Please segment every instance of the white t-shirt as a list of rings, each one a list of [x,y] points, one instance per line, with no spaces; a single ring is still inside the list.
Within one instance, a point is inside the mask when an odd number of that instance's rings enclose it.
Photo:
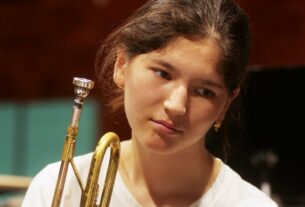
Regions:
[[[277,207],[276,203],[255,187],[249,183],[245,181],[227,165],[223,163],[215,181],[209,190],[199,199],[189,207]],[[55,187],[60,165],[60,161],[47,166],[35,176],[25,196],[22,207],[46,207],[51,206],[53,196]],[[119,173],[117,173],[112,195],[110,203],[110,207],[141,207],[123,182]],[[75,207],[79,206],[81,195],[81,191],[72,169],[70,166],[69,168],[61,203],[61,207]],[[82,182],[86,182],[88,172],[91,161],[92,153],[91,153],[74,158],[74,161],[79,171],[80,176],[84,179]],[[102,190],[107,168],[109,157],[109,153],[106,153],[99,178],[100,190],[100,195]]]

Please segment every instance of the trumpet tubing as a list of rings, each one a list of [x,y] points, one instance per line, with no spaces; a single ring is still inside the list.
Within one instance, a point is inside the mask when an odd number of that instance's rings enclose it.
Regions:
[[[90,91],[94,87],[94,82],[90,80],[76,77],[73,80],[75,96],[72,117],[70,124],[67,130],[66,137],[61,158],[61,164],[52,202],[52,207],[59,207],[61,202],[62,195],[64,188],[69,164],[71,164],[73,170],[82,192],[80,206],[83,207],[107,207],[109,204],[116,174],[118,168],[120,152],[120,141],[118,136],[112,132],[107,133],[100,139],[91,159],[91,163],[85,188],[73,160],[75,146],[78,130],[78,126],[83,105],[84,99],[88,96]],[[104,186],[101,199],[99,204],[96,203],[98,194],[98,180],[104,155],[108,147],[111,147],[110,158]]]

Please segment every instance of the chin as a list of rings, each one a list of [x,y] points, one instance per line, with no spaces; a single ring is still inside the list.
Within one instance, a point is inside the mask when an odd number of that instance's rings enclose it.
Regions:
[[[174,144],[169,142],[170,141],[166,141],[161,138],[155,138],[153,139],[148,141],[144,143],[142,143],[146,149],[154,153],[159,154],[171,154],[175,152],[177,150]]]

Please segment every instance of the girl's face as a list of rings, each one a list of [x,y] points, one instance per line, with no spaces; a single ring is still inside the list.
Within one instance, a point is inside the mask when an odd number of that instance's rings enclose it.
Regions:
[[[193,41],[181,37],[172,42],[164,49],[139,55],[129,60],[123,51],[119,51],[115,66],[114,79],[117,85],[124,88],[124,100],[126,115],[132,130],[132,138],[136,140],[147,149],[160,153],[172,153],[187,150],[197,146],[203,147],[204,136],[217,120],[222,121],[231,102],[237,95],[239,91],[237,89],[233,97],[229,96],[226,89],[222,78],[218,71],[222,52],[216,41],[212,39],[206,39],[198,41]]]

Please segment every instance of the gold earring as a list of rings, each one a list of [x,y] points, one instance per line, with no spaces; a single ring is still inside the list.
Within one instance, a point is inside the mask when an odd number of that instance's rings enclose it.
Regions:
[[[221,121],[216,121],[214,125],[214,131],[217,132],[218,132],[222,124]]]

